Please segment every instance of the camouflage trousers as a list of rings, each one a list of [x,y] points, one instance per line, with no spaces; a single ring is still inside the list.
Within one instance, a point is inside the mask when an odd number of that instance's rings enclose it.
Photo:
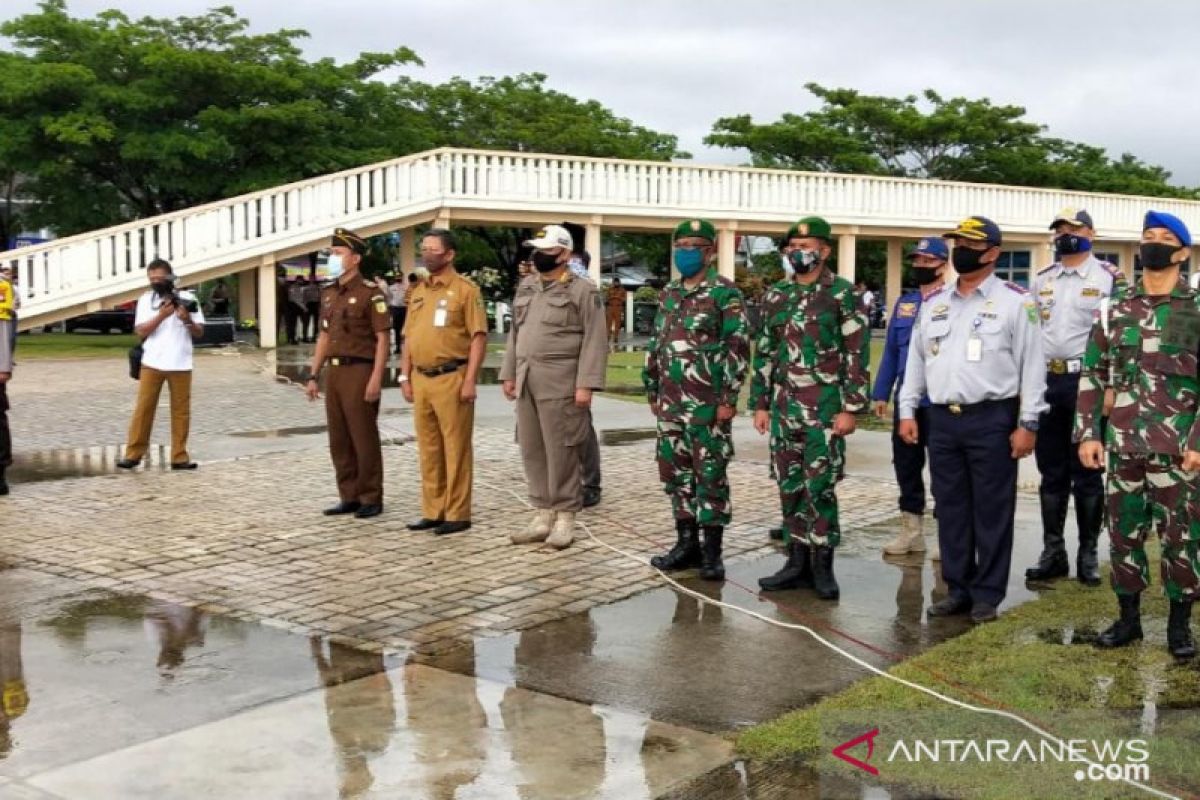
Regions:
[[[844,437],[833,436],[824,426],[816,425],[790,428],[773,423],[771,441],[771,472],[778,485],[786,541],[796,537],[812,545],[838,546],[840,539],[836,485],[843,476],[845,444]]]
[[[734,452],[730,421],[708,425],[700,425],[659,420],[657,430],[657,464],[664,491],[670,496],[675,520],[694,520],[700,525],[728,525],[731,520],[731,506],[727,467]]]
[[[1107,509],[1113,588],[1119,594],[1139,593],[1150,585],[1150,569],[1144,545],[1152,524],[1157,529],[1161,542],[1161,577],[1166,595],[1173,600],[1197,597],[1200,593],[1200,483],[1196,475],[1182,471],[1180,457],[1160,454],[1138,455],[1110,453],[1108,458]]]

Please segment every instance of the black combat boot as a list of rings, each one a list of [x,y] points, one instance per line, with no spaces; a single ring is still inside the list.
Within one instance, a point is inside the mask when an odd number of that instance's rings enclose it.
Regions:
[[[653,557],[650,562],[654,568],[665,571],[672,571],[683,570],[699,566],[702,558],[699,537],[699,530],[695,520],[676,520],[677,542],[666,554]]]
[[[714,581],[723,581],[725,577],[725,570],[722,559],[723,526],[703,526],[702,562],[699,572],[700,579]]]
[[[1097,544],[1103,522],[1105,499],[1102,495],[1081,496],[1077,494],[1074,498],[1077,524],[1079,532],[1079,548],[1076,561],[1076,577],[1082,583],[1091,587],[1099,586],[1101,582],[1098,565]]]
[[[829,600],[837,600],[841,594],[835,578],[833,569],[834,555],[834,548],[827,545],[813,547],[812,562],[815,592],[820,599]]]
[[[768,532],[770,540],[778,541],[782,541],[785,539],[783,522],[778,528],[770,528]]]
[[[1028,568],[1025,573],[1026,579],[1042,581],[1067,576],[1069,572],[1069,563],[1064,540],[1064,528],[1070,496],[1066,494],[1054,494],[1041,491],[1040,495],[1044,548],[1036,566]]]
[[[758,582],[761,590],[765,592],[779,591],[798,588],[809,587],[813,586],[813,575],[808,544],[793,536],[788,542],[788,558],[783,568],[774,574],[766,577],[760,578]]]
[[[1140,593],[1118,595],[1120,607],[1120,617],[1107,629],[1099,635],[1096,641],[1096,646],[1102,648],[1111,648],[1122,647],[1143,638],[1143,633],[1140,621]]]
[[[6,467],[1,465],[0,466],[0,496],[8,495],[10,491],[6,478]]]
[[[1195,645],[1190,628],[1190,620],[1193,600],[1170,601],[1169,619],[1167,633],[1168,649],[1173,656],[1179,659],[1192,659],[1196,654]]]

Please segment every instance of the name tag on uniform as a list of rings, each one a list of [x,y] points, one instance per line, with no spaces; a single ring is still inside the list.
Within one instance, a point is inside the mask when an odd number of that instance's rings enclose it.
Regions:
[[[433,319],[433,326],[438,328],[445,327],[447,322],[447,313],[446,302],[445,300],[441,300],[434,312]]]
[[[968,338],[967,347],[967,362],[981,362],[983,354],[983,342],[981,338],[977,336],[972,336]]]
[[[1085,287],[1081,292],[1081,296],[1090,298],[1099,297],[1101,293],[1099,287]]]

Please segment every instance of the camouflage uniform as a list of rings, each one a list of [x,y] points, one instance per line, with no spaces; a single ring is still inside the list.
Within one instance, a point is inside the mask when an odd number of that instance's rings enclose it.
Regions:
[[[1181,470],[1183,450],[1200,450],[1200,424],[1197,413],[1200,391],[1197,362],[1200,351],[1200,295],[1181,280],[1169,296],[1156,297],[1146,294],[1142,283],[1115,296],[1105,318],[1093,325],[1087,348],[1079,394],[1075,437],[1077,441],[1104,441],[1108,451],[1107,511],[1114,590],[1120,595],[1138,594],[1150,585],[1150,574],[1144,543],[1152,521],[1156,523],[1162,542],[1161,576],[1167,596],[1173,600],[1194,599],[1200,591],[1200,484],[1196,474]],[[1104,395],[1107,388],[1115,389],[1115,402],[1104,434],[1101,422]]]
[[[778,481],[786,537],[799,537],[811,545],[836,547],[840,539],[835,486],[843,475],[845,440],[830,433],[833,419],[840,412],[858,413],[867,406],[869,343],[867,320],[851,284],[826,269],[811,286],[791,281],[781,282],[767,292],[762,305],[762,322],[756,341],[750,400],[751,409],[771,411],[770,438],[771,474]]]
[[[733,282],[718,275],[715,267],[709,267],[702,283],[690,289],[679,280],[671,282],[662,293],[649,344],[642,378],[650,403],[658,405],[657,463],[661,482],[671,499],[675,520],[692,520],[703,526],[728,525],[732,516],[726,467],[733,454],[731,420],[717,421],[718,405],[736,406],[749,361],[749,334],[742,295]]]

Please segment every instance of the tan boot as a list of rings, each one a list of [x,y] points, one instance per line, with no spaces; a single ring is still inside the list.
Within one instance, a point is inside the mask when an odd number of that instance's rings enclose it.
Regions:
[[[894,538],[884,545],[883,552],[889,555],[902,555],[912,552],[923,552],[925,548],[922,530],[923,526],[923,516],[908,512],[901,512],[901,530]]]
[[[546,540],[550,533],[555,521],[555,512],[550,509],[538,509],[526,528],[510,535],[510,540],[515,544],[526,544],[540,542]]]
[[[575,512],[562,511],[556,514],[552,532],[546,540],[547,544],[557,549],[564,549],[570,546],[574,540]]]

